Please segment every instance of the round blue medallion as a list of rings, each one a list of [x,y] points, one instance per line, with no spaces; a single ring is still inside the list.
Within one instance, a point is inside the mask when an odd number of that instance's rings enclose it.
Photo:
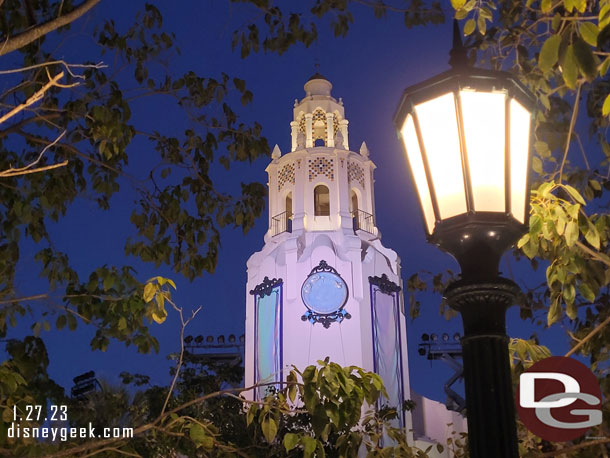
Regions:
[[[333,272],[326,272],[322,271],[313,273],[309,275],[303,284],[301,292],[302,298],[306,306],[312,311],[319,314],[326,315],[336,312],[342,308],[347,300],[348,292],[346,283],[339,275]]]

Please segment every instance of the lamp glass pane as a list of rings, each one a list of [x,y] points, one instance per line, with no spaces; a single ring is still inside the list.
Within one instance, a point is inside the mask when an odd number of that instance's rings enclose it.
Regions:
[[[422,209],[424,214],[425,222],[428,233],[431,234],[434,228],[435,220],[434,213],[429,188],[427,182],[420,148],[412,116],[408,115],[401,131],[402,136],[408,160],[412,173]]]
[[[511,197],[511,213],[517,220],[523,223],[525,222],[525,212],[527,195],[527,183],[530,129],[531,122],[531,113],[513,98],[510,102],[510,159],[511,169],[510,173]]]
[[[467,212],[461,157],[454,97],[453,93],[449,93],[415,106],[424,146],[437,199],[441,220]]]
[[[479,92],[463,90],[460,93],[466,151],[473,195],[474,211],[505,212],[505,92]]]

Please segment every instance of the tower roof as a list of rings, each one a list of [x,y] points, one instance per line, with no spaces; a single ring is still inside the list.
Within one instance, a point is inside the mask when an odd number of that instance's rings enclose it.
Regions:
[[[328,79],[320,73],[317,70],[316,73],[313,75],[307,80],[308,82],[317,79],[322,79],[328,81]]]

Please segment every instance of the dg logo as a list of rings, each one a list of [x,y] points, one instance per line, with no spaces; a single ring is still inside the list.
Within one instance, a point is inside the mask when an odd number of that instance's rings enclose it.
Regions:
[[[547,358],[536,363],[521,375],[516,395],[517,411],[522,421],[529,430],[541,438],[549,441],[560,442],[570,441],[582,436],[592,427],[602,423],[601,398],[600,386],[594,374],[583,364],[571,358],[558,356]]]

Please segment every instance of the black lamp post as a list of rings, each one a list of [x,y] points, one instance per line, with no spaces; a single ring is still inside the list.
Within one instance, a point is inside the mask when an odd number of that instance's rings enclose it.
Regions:
[[[531,122],[535,102],[533,97],[517,79],[508,73],[471,68],[467,65],[457,22],[454,22],[454,47],[449,61],[453,69],[405,90],[393,121],[403,142],[423,214],[428,240],[453,256],[461,267],[461,279],[450,285],[444,295],[450,306],[461,313],[464,329],[462,343],[470,458],[514,458],[518,456],[514,407],[505,323],[506,309],[514,303],[519,288],[512,282],[499,276],[499,264],[502,254],[525,232],[529,213],[529,182],[528,178]]]

